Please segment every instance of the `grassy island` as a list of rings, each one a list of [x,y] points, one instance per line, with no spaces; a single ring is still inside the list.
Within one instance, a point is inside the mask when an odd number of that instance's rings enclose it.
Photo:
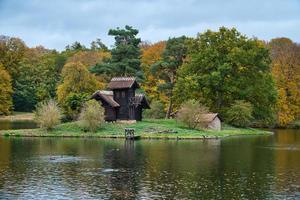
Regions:
[[[5,136],[14,136],[37,137],[88,137],[111,138],[124,138],[124,128],[135,128],[135,135],[139,136],[143,139],[203,139],[205,138],[210,139],[224,137],[228,136],[243,135],[251,135],[268,134],[272,134],[271,132],[250,128],[242,129],[224,125],[222,131],[204,130],[200,130],[190,129],[186,128],[172,119],[163,119],[158,120],[150,119],[145,119],[144,121],[131,124],[117,123],[105,123],[102,127],[98,128],[96,132],[84,132],[77,122],[64,123],[55,127],[52,131],[47,131],[43,129],[33,129],[11,130],[0,131],[0,135]]]

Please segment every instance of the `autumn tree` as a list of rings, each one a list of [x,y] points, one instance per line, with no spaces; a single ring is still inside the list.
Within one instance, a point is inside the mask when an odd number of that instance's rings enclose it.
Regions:
[[[72,63],[68,63],[63,67],[62,74],[62,83],[58,86],[57,90],[57,94],[58,102],[62,105],[65,110],[65,113],[71,117],[76,117],[80,110],[81,105],[85,100],[84,96],[89,96],[98,89],[99,85],[97,81],[95,76],[91,74],[85,66],[79,62]],[[77,98],[81,103],[74,102]],[[72,105],[78,105],[73,107]],[[80,95],[80,97],[77,96]]]
[[[145,79],[145,80],[141,85],[150,99],[156,101],[160,101],[164,103],[165,104],[167,104],[168,100],[167,96],[161,91],[158,88],[159,84],[162,84],[164,81],[159,78],[151,73],[151,66],[155,63],[159,61],[161,61],[164,50],[166,45],[166,41],[162,41],[154,44],[146,44],[142,46],[142,57],[141,62],[142,62],[141,66],[144,73]]]
[[[287,38],[277,38],[272,40],[268,45],[271,49],[272,65],[272,75],[273,75],[278,93],[277,108],[277,122],[279,126],[285,126],[297,119],[300,115],[300,46]]]
[[[177,77],[177,71],[184,61],[186,56],[187,50],[186,42],[187,38],[184,36],[176,38],[171,38],[166,42],[166,46],[162,54],[162,58],[158,61],[153,64],[151,68],[151,70],[152,74],[162,80],[164,81],[160,83],[159,83],[158,87],[168,98],[168,106],[166,116],[166,118],[169,118],[173,110],[173,90],[176,83]]]
[[[143,78],[143,74],[141,68],[141,61],[140,63],[141,52],[139,46],[140,42],[141,42],[140,38],[136,37],[139,31],[135,29],[130,26],[126,25],[124,29],[116,28],[118,29],[110,29],[108,35],[114,36],[115,40],[115,44],[113,49],[111,51],[111,59],[107,59],[104,63],[96,65],[91,71],[97,74],[106,74],[109,76],[134,76],[141,80]]]
[[[253,117],[260,123],[269,123],[273,121],[275,102],[276,104],[276,92],[270,70],[270,59],[269,52],[264,43],[256,39],[249,39],[240,33],[235,29],[228,29],[222,26],[219,31],[215,32],[209,30],[204,33],[200,34],[194,39],[189,42],[189,52],[186,62],[179,71],[179,77],[176,87],[176,97],[177,101],[182,102],[186,99],[196,99],[209,107],[211,111],[220,113],[223,117],[228,108],[232,105],[235,100],[243,100],[253,104]]]
[[[13,79],[17,76],[19,71],[18,66],[21,60],[23,59],[26,48],[27,48],[25,44],[21,39],[17,38],[4,36],[0,36],[0,64],[2,64],[9,73],[10,75]]]
[[[0,66],[0,115],[4,114],[5,115],[9,114],[12,108],[12,89],[11,78],[9,74],[2,65],[1,63]]]

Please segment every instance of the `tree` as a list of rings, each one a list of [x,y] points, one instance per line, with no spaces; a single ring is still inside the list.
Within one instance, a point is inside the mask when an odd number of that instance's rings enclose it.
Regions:
[[[161,60],[153,64],[151,68],[151,71],[153,75],[159,77],[159,78],[164,81],[158,85],[159,89],[164,92],[164,94],[168,97],[169,103],[166,115],[166,118],[169,118],[172,112],[173,108],[173,89],[177,79],[177,71],[184,61],[186,56],[187,50],[186,42],[187,38],[184,36],[181,37],[175,38],[171,38],[166,42],[166,46],[163,52]]]
[[[277,124],[280,126],[286,126],[295,120],[300,116],[300,52],[300,46],[287,38],[277,38],[272,40],[268,45],[271,49],[272,65],[272,75],[273,75],[278,93],[277,106]]]
[[[11,78],[9,74],[4,68],[1,63],[0,65],[0,115],[4,114],[5,115],[9,114],[12,108],[12,94],[13,90],[12,89]]]
[[[71,108],[66,104],[71,95],[78,94],[83,95],[85,94],[89,96],[98,89],[99,86],[95,76],[90,73],[84,65],[79,62],[74,62],[76,63],[68,63],[63,67],[62,74],[62,83],[58,86],[57,90],[57,94],[58,102],[62,105],[65,110],[66,114],[70,116],[71,117],[75,117],[73,116],[79,114],[77,113],[73,113],[74,109]],[[75,111],[79,110],[76,107]]]
[[[107,52],[109,51],[107,47],[104,43],[102,43],[101,39],[99,39],[97,38],[96,40],[91,42],[91,50],[94,51],[100,51]]]
[[[239,127],[248,127],[253,119],[252,112],[253,114],[253,108],[251,104],[242,100],[238,100],[234,102],[227,111],[226,114],[226,119],[225,117],[226,122],[234,126]]]
[[[144,115],[146,118],[157,119],[161,119],[165,117],[164,104],[158,101],[152,101],[151,104],[151,109],[147,110],[145,110]]]
[[[18,73],[14,80],[14,91],[13,98],[14,106],[15,110],[20,111],[32,111],[35,107],[37,103],[56,96],[56,90],[57,84],[60,78],[60,71],[59,66],[56,65],[57,52],[48,50],[42,47],[35,48],[30,48],[26,49],[23,59],[20,62],[18,66]]]
[[[0,36],[0,64],[2,64],[9,73],[13,80],[17,75],[19,71],[18,66],[21,60],[23,59],[25,51],[27,47],[26,46],[22,40],[18,38],[4,36]]]
[[[158,87],[160,83],[161,85],[164,81],[159,78],[151,73],[151,68],[153,64],[159,61],[161,61],[162,57],[162,55],[165,49],[166,43],[165,41],[163,41],[153,44],[144,44],[142,48],[142,57],[141,62],[142,62],[141,66],[145,76],[145,80],[141,85],[141,86],[151,100],[163,102],[166,108],[168,102],[168,98]]]
[[[244,100],[253,104],[253,115],[256,120],[261,123],[270,123],[273,121],[274,111],[277,95],[272,77],[270,71],[270,59],[269,52],[264,43],[256,39],[249,39],[245,36],[240,34],[236,29],[228,29],[222,26],[219,31],[215,32],[209,30],[202,34],[198,34],[197,38],[189,41],[189,52],[185,63],[179,71],[179,77],[176,87],[176,99],[179,103],[187,99],[196,99],[209,107],[211,111],[220,113],[222,117],[225,113],[227,108],[236,100]]]
[[[67,45],[65,49],[67,50],[65,51],[74,51],[87,50],[87,49],[84,45],[77,41],[76,41],[71,45]]]
[[[138,31],[137,29],[134,29],[130,26],[126,25],[124,29],[116,28],[118,29],[110,29],[108,35],[114,36],[115,40],[115,45],[111,52],[111,59],[107,59],[104,63],[96,65],[91,71],[97,74],[106,74],[110,76],[134,76],[141,80],[143,78],[143,74],[140,66],[141,62],[140,63],[141,52],[139,46],[140,42],[141,42],[140,38],[136,38]]]

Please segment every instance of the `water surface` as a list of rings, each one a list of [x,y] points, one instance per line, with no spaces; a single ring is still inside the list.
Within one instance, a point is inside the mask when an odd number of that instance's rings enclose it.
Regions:
[[[0,120],[0,130],[5,130],[22,129],[29,129],[36,128],[37,126],[35,122],[34,121],[24,120],[25,121],[18,120],[14,121],[6,120]]]
[[[250,136],[226,138],[221,140],[189,141],[142,140],[133,142],[121,140],[102,139],[38,138],[12,138],[6,137],[0,138],[0,199],[152,199],[300,199],[300,132],[292,130],[282,130],[271,136]]]

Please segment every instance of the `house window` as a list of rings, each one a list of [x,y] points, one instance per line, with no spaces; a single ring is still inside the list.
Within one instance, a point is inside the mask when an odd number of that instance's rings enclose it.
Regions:
[[[118,91],[116,91],[116,98],[119,98],[120,96]]]
[[[122,91],[122,98],[125,98],[125,91]]]

